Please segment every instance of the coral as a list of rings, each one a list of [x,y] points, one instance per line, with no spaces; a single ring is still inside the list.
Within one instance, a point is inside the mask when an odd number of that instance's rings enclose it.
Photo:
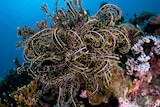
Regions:
[[[137,25],[138,24],[141,28],[143,31],[147,25],[147,23],[156,15],[152,12],[148,11],[143,11],[136,17],[135,18],[132,23],[134,24],[132,25]]]
[[[138,102],[136,103],[140,106],[154,106],[154,102],[160,97],[160,89],[159,91],[160,84],[159,84],[160,82],[158,78],[159,78],[159,59],[160,54],[159,52],[160,40],[158,36],[145,36],[141,38],[131,49],[132,50],[134,55],[132,56],[135,58],[129,58],[127,62],[126,63],[129,76],[130,75],[134,77],[133,80],[133,86],[129,91],[128,98],[132,100],[133,101]]]
[[[160,92],[159,88],[160,86],[159,81],[158,77],[159,78],[158,74],[156,77],[154,74],[155,72],[152,68],[152,70],[147,72],[145,75],[146,76],[143,76],[139,79],[135,78],[134,81],[134,83],[132,84],[136,85],[132,88],[131,89],[129,94],[129,98],[127,99],[131,99],[133,101],[138,102],[136,103],[140,106],[151,106],[151,107],[153,106],[155,101],[160,97],[160,93],[158,92]]]
[[[160,106],[160,99],[157,99],[155,102],[153,107],[157,107]]]
[[[159,25],[160,23],[160,15],[156,16],[149,22],[147,22],[151,25]]]
[[[36,80],[34,80],[30,82],[31,83],[26,86],[25,84],[23,87],[17,89],[17,91],[12,92],[10,95],[12,98],[16,100],[17,104],[17,105],[21,106],[36,107],[37,103],[36,105],[37,102],[36,95],[38,91],[37,92],[38,85],[38,81]]]
[[[144,32],[149,33],[147,34],[160,35],[160,15],[157,15],[150,18],[150,19],[146,21],[146,24],[144,28]]]
[[[0,107],[13,107],[13,105],[8,103],[9,104],[3,103],[2,102],[0,97]]]
[[[145,26],[145,31],[149,33],[155,34],[156,35],[160,35],[160,15],[158,15],[154,17],[149,21],[148,22],[146,28]]]
[[[31,77],[29,76],[28,75],[26,72],[24,72],[20,75],[21,74],[17,74],[17,70],[11,69],[10,68],[9,75],[8,73],[0,83],[0,96],[1,100],[5,105],[9,106],[14,105],[12,106],[16,106],[15,102],[12,98],[11,99],[9,95],[14,91],[18,88],[16,87],[20,87],[27,84],[31,81]]]
[[[17,84],[8,86],[12,90],[1,91],[1,96],[0,105],[4,106],[24,106],[35,107],[44,106],[49,107],[53,106],[62,107],[67,107],[71,106],[76,107],[88,105],[89,106],[107,105],[124,107],[154,106],[159,105],[160,85],[159,77],[160,73],[159,69],[160,65],[160,40],[159,36],[154,36],[146,35],[143,31],[146,21],[150,20],[154,13],[145,12],[136,18],[133,23],[136,25],[128,23],[121,23],[122,19],[122,12],[116,5],[107,3],[102,3],[98,11],[91,17],[83,7],[81,0],[64,1],[68,9],[58,8],[58,0],[55,0],[55,13],[50,13],[46,3],[40,7],[51,20],[46,19],[36,23],[37,29],[26,26],[17,29],[18,31],[18,37],[22,37],[22,40],[16,44],[16,48],[24,47],[23,55],[25,62],[21,65],[16,58],[14,62],[16,65],[17,69],[15,73],[22,77],[26,76],[28,82],[31,81],[28,85],[20,84],[18,89],[16,91]],[[23,81],[19,76],[14,77],[19,81]],[[5,89],[4,84],[11,84],[2,81],[4,90]],[[9,82],[13,82],[14,78],[12,78]],[[156,23],[157,20],[152,20]]]
[[[126,67],[129,73],[132,75],[134,71],[142,72],[146,72],[149,71],[150,67],[150,61],[151,57],[153,54],[158,56],[160,52],[160,41],[159,37],[153,36],[146,36],[141,39],[139,39],[139,41],[135,44],[134,45],[131,49],[133,51],[134,57],[137,57],[135,58],[129,58],[127,62],[126,63]]]
[[[23,64],[19,64],[17,57],[14,61],[18,70],[11,70],[9,76],[0,83],[0,88],[4,90],[0,90],[0,106],[4,106],[45,107],[82,107],[84,106],[89,107],[96,106],[131,107],[142,107],[147,106],[152,107],[159,106],[160,90],[160,45],[160,39],[159,35],[147,35],[145,27],[149,25],[149,21],[153,24],[158,23],[159,17],[153,18],[154,14],[150,12],[144,12],[134,19],[132,23],[122,23],[122,12],[116,5],[103,2],[97,12],[91,17],[83,7],[81,0],[64,1],[66,8],[58,8],[58,0],[55,0],[55,9],[54,13],[50,12],[46,4],[42,5],[41,8],[50,19],[46,19],[36,23],[37,28],[31,28],[27,26],[17,28],[18,32],[17,36],[22,37],[22,41],[19,41],[16,45],[16,49],[24,48],[22,55],[23,55],[24,60]],[[27,80],[26,84],[22,83]]]
[[[120,97],[119,100],[119,107],[141,107],[137,105],[139,104],[136,104],[136,102],[133,102],[132,100],[132,102],[127,99],[123,98]]]
[[[120,98],[126,98],[130,89],[132,86],[132,82],[130,78],[131,77],[125,76],[124,75],[124,71],[119,67],[114,64],[113,63],[111,71],[113,75],[110,77],[108,77],[109,83],[109,85],[107,86],[104,85],[103,82],[102,78],[97,78],[99,87],[97,87],[96,91],[92,92],[91,92],[87,90],[87,94],[89,99],[89,102],[93,105],[98,105],[102,103],[109,103],[111,98],[113,97],[118,99],[118,98],[122,97]],[[105,75],[104,78],[106,78]]]

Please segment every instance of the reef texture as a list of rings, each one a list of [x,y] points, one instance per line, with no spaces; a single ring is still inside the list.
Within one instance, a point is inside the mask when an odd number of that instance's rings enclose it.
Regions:
[[[121,72],[117,73],[113,72],[123,71],[117,65],[119,61],[119,56],[115,50],[123,54],[128,52],[130,48],[130,42],[128,38],[128,34],[126,29],[121,26],[114,26],[116,21],[121,18],[121,12],[118,7],[112,4],[106,4],[99,9],[97,13],[93,16],[88,16],[83,9],[80,1],[75,4],[69,2],[65,2],[68,7],[68,10],[61,9],[56,11],[58,12],[53,15],[49,15],[46,5],[42,5],[42,9],[52,18],[54,25],[53,27],[48,27],[46,20],[37,25],[41,31],[32,31],[36,32],[31,35],[23,35],[24,30],[19,30],[20,36],[29,36],[29,38],[24,40],[24,49],[23,56],[26,61],[24,65],[28,65],[30,73],[34,79],[39,79],[43,83],[47,85],[57,85],[59,88],[59,94],[57,104],[59,106],[69,105],[71,103],[75,106],[77,105],[75,98],[80,88],[81,81],[84,81],[85,88],[87,91],[89,98],[92,99],[93,98],[89,96],[95,97],[97,93],[102,93],[106,94],[108,92],[104,92],[110,85],[114,89],[114,84],[115,75],[119,76]],[[99,104],[103,102],[107,102],[108,98],[112,95],[100,95],[100,96],[108,97],[99,102],[95,101],[91,102],[91,104]],[[104,90],[101,92],[100,87],[104,87]],[[118,94],[113,91],[112,94]],[[68,96],[70,98],[64,98]],[[64,100],[69,99],[66,101]]]
[[[37,101],[36,96],[38,92],[37,88],[38,86],[38,81],[37,80],[31,81],[31,83],[26,86],[25,84],[23,87],[16,89],[18,90],[11,93],[13,94],[9,95],[16,100],[18,106],[19,105],[25,105],[29,107],[37,106],[36,105]]]
[[[160,98],[160,79],[159,81],[160,73],[159,69],[160,67],[159,59],[160,47],[160,40],[158,36],[146,36],[138,25],[135,26],[129,23],[117,24],[117,22],[122,18],[122,13],[120,9],[113,4],[104,3],[99,9],[95,15],[91,16],[83,9],[81,0],[64,1],[68,9],[58,8],[58,1],[55,2],[55,14],[50,14],[47,4],[42,5],[41,8],[51,20],[49,21],[45,20],[36,23],[37,29],[32,28],[25,26],[21,28],[18,28],[18,37],[22,36],[22,41],[17,43],[17,50],[22,46],[24,48],[23,55],[25,61],[22,66],[18,66],[18,73],[26,72],[34,79],[29,85],[16,89],[18,90],[13,92],[9,95],[16,101],[17,106],[42,107],[40,106],[47,107],[53,106],[62,107],[67,107],[71,106],[76,107],[82,107],[84,102],[78,100],[78,96],[87,98],[91,105],[99,105],[102,103],[111,103],[113,98],[117,101],[117,106],[122,107],[138,107],[143,106],[158,107]],[[80,95],[80,91],[85,93]]]

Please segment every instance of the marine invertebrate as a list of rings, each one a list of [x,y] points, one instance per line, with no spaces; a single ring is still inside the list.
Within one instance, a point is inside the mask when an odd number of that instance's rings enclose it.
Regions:
[[[13,105],[11,105],[3,104],[0,97],[0,106],[2,107],[6,107],[10,106],[13,107]]]
[[[24,49],[23,56],[25,60],[24,68],[29,70],[31,76],[35,79],[39,79],[43,83],[49,85],[57,85],[59,88],[59,95],[57,101],[57,106],[67,106],[71,104],[76,107],[76,100],[75,98],[80,88],[82,78],[83,79],[87,92],[92,94],[97,93],[100,84],[102,84],[106,89],[110,84],[110,79],[113,74],[114,76],[114,69],[113,64],[117,65],[119,61],[119,57],[116,51],[123,54],[127,53],[130,49],[130,42],[128,38],[128,33],[125,27],[121,26],[115,26],[115,22],[120,19],[122,14],[120,9],[116,6],[112,4],[106,4],[101,7],[94,16],[88,16],[82,6],[81,0],[76,1],[78,2],[69,2],[65,1],[68,8],[67,10],[62,8],[58,10],[56,7],[56,14],[50,14],[47,8],[47,4],[41,7],[46,14],[52,19],[54,25],[48,26],[46,21],[41,22],[36,24],[40,31],[32,30],[31,28],[19,29],[18,35],[22,35],[23,37]],[[101,82],[99,84],[99,79]],[[25,30],[29,30],[28,32]],[[119,67],[116,69],[120,69]]]
[[[158,15],[154,17],[148,21],[147,25],[144,30],[149,33],[155,34],[156,35],[160,35],[160,15]]]
[[[157,99],[154,104],[154,107],[160,106],[160,99]]]
[[[160,97],[159,90],[160,85],[159,82],[159,54],[159,44],[160,46],[159,37],[157,36],[145,36],[140,39],[139,40],[131,49],[133,52],[133,58],[129,58],[126,64],[127,66],[128,74],[133,76],[133,87],[130,89],[129,94],[129,98],[137,102],[138,105],[143,106],[154,106],[154,102]],[[141,67],[138,67],[139,66]]]
[[[13,69],[10,69],[9,72],[3,79],[0,83],[0,94],[1,102],[8,107],[15,106],[16,106],[16,104],[15,100],[10,97],[10,95],[13,91],[17,90],[17,87],[22,87],[22,86],[27,84],[31,81],[31,77],[29,76],[28,76],[27,72],[23,72],[21,75],[17,74],[17,70]]]
[[[150,61],[151,57],[153,54],[157,56],[159,56],[160,51],[159,46],[160,48],[160,42],[159,37],[153,36],[146,36],[141,39],[139,39],[139,41],[135,44],[134,45],[131,49],[132,50],[134,55],[136,55],[136,58],[132,59],[134,58],[129,58],[127,62],[126,61],[126,66],[127,70],[131,73],[132,76],[133,71],[136,71],[145,72],[149,71],[150,67]]]
[[[159,16],[155,16],[152,20],[150,20],[149,24],[154,25],[159,25],[160,23],[160,15],[157,15]]]
[[[36,93],[37,95],[38,81],[36,80],[32,81],[31,82],[31,83],[26,86],[26,85],[20,88],[17,89],[19,90],[12,92],[10,96],[16,100],[17,104],[17,105],[21,106],[25,105],[26,106],[32,107],[37,105],[36,102],[37,104]]]
[[[119,107],[140,107],[137,103],[132,101],[132,102],[127,99],[123,98],[120,97],[119,100]]]
[[[143,11],[136,17],[135,18],[132,23],[135,25],[139,24],[137,25],[141,26],[142,30],[144,30],[144,29],[147,25],[148,21],[151,21],[149,20],[155,16],[156,15],[152,12],[148,11]]]
[[[98,86],[95,92],[90,92],[88,89],[87,92],[88,98],[90,103],[93,105],[98,105],[105,102],[106,103],[108,103],[112,97],[113,97],[118,100],[118,98],[122,97],[123,98],[127,98],[128,93],[130,88],[131,88],[132,84],[132,83],[131,79],[127,76],[124,76],[124,71],[114,63],[113,64],[112,66],[111,64],[112,69],[111,70],[113,71],[111,71],[113,75],[109,77],[108,78],[109,85],[106,86],[104,83],[104,79],[108,76],[103,76],[103,78],[100,74],[97,79],[99,87]]]

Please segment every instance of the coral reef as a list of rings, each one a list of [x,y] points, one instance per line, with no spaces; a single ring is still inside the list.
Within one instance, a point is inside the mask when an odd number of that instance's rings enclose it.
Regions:
[[[115,98],[126,98],[130,88],[132,87],[132,83],[130,78],[129,77],[124,75],[124,71],[119,67],[114,64],[116,63],[113,63],[112,68],[113,71],[111,71],[113,75],[114,76],[112,76],[108,78],[109,82],[109,85],[107,86],[104,85],[103,82],[102,78],[98,78],[98,82],[99,86],[94,93],[93,91],[92,93],[87,90],[87,94],[90,102],[92,105],[98,105],[105,102],[105,103],[110,102],[110,101],[112,97]]]
[[[148,20],[147,25],[144,30],[149,33],[156,34],[156,35],[160,35],[160,15],[158,15],[154,17],[149,21]]]
[[[136,17],[135,18],[132,23],[134,24],[132,25],[137,25],[138,23],[139,27],[140,25],[143,31],[146,26],[148,22],[149,21],[156,15],[152,12],[148,11],[143,11]]]
[[[18,90],[13,92],[9,95],[16,100],[17,104],[17,105],[21,106],[36,107],[37,105],[36,104],[37,102],[36,95],[38,92],[37,88],[38,90],[38,81],[36,80],[34,80],[30,82],[31,83],[26,86],[25,84],[23,87],[16,89]]]
[[[158,79],[160,75],[159,76],[160,70],[159,62],[160,48],[160,38],[157,36],[145,36],[139,40],[131,49],[133,50],[134,58],[129,58],[127,62],[126,63],[128,74],[135,77],[133,81],[134,86],[130,91],[130,95],[129,95],[132,100],[137,102],[138,105],[143,106],[149,106],[153,107],[154,105],[154,101],[158,100],[159,97],[160,99],[160,88],[159,90],[160,84],[160,79]]]
[[[14,106],[8,103],[6,104],[7,103],[2,103],[1,98],[0,99],[0,107],[8,107],[8,106],[12,107]]]
[[[123,23],[122,12],[116,5],[103,2],[98,11],[91,17],[83,7],[81,0],[63,1],[67,5],[66,9],[62,8],[58,8],[58,0],[55,0],[55,13],[50,13],[46,3],[40,7],[51,20],[43,20],[40,22],[36,22],[37,29],[26,26],[22,27],[23,28],[18,27],[18,37],[22,37],[22,40],[15,45],[18,50],[20,47],[24,48],[23,55],[24,60],[23,65],[19,64],[18,59],[14,59],[14,63],[16,64],[18,75],[31,77],[28,82],[30,82],[28,85],[24,84],[19,85],[20,88],[15,87],[8,93],[3,95],[2,101],[0,104],[5,106],[7,103],[14,106],[41,107],[72,107],[95,106],[106,105],[116,107],[135,107],[146,106],[155,107],[159,105],[160,91],[160,79],[159,81],[160,73],[159,69],[160,67],[160,39],[158,35],[151,36],[146,34],[144,30],[144,26],[147,26],[146,21],[148,22],[154,14],[149,12],[145,12],[134,19],[133,23]],[[12,103],[7,100],[12,98]],[[7,99],[3,97],[7,95]]]
[[[24,72],[20,75],[21,74],[17,74],[17,70],[11,69],[10,68],[9,74],[5,75],[7,76],[5,77],[4,78],[0,83],[0,94],[1,102],[5,105],[7,105],[7,107],[13,105],[14,107],[15,105],[16,107],[15,102],[12,98],[11,99],[9,95],[14,91],[18,88],[16,87],[22,87],[22,86],[27,84],[33,79],[25,72]]]
[[[111,85],[111,88],[115,88],[114,84],[116,80],[112,79],[116,77],[116,69],[122,70],[118,66],[119,60],[119,56],[116,52],[123,54],[127,53],[130,49],[130,42],[128,38],[128,33],[125,27],[121,26],[115,26],[115,22],[121,18],[121,13],[120,9],[116,6],[112,4],[104,4],[97,12],[94,16],[88,16],[84,10],[82,6],[81,1],[78,2],[72,5],[72,2],[65,2],[68,7],[68,10],[60,9],[55,14],[51,15],[48,10],[45,3],[41,8],[44,12],[53,20],[54,26],[48,27],[46,20],[36,24],[40,31],[33,31],[26,27],[18,30],[18,35],[24,37],[29,36],[29,39],[23,39],[24,45],[24,50],[23,54],[24,58],[28,64],[28,68],[31,76],[35,79],[39,79],[43,84],[52,85],[57,85],[59,88],[59,94],[57,102],[57,106],[66,106],[71,104],[75,106],[77,105],[76,102],[77,102],[75,98],[80,88],[81,81],[80,80],[82,76],[84,84],[88,94],[97,93],[99,88],[103,86],[106,88]],[[100,102],[94,104],[99,104],[108,101],[108,97]],[[116,92],[110,92],[114,94],[119,93],[117,89]],[[27,28],[29,33],[21,33],[26,32]],[[120,97],[117,94],[116,97]],[[37,32],[33,34],[32,32]],[[89,99],[91,98],[89,95]],[[111,95],[107,96],[110,97]]]
[[[134,71],[141,72],[145,72],[149,71],[150,67],[150,61],[151,57],[153,54],[157,56],[159,56],[160,54],[160,39],[159,37],[151,36],[146,36],[141,39],[139,39],[139,41],[135,44],[134,45],[131,49],[132,51],[133,49],[134,58],[127,59],[129,60],[126,63],[128,72],[131,74],[133,74]]]

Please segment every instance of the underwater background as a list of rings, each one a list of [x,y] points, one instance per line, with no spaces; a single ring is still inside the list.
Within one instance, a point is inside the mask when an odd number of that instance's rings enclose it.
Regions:
[[[138,1],[134,0],[130,1],[124,0],[64,0],[14,0],[1,0],[0,7],[0,37],[1,35],[0,44],[1,47],[0,52],[0,107],[160,107],[160,7],[160,1],[146,0],[148,1],[142,0]]]
[[[22,39],[17,37],[17,27],[21,27],[24,25],[30,26],[31,27],[35,27],[35,22],[40,21],[46,18],[47,17],[40,8],[41,4],[47,3],[50,9],[50,11],[54,11],[54,0],[37,0],[31,1],[33,0],[1,0],[0,7],[0,38],[1,36],[0,43],[1,48],[0,53],[0,77],[2,77],[6,75],[11,68],[15,68],[14,59],[18,58],[21,64],[23,62],[22,53],[22,49],[18,50],[16,50],[16,42],[20,41]],[[134,14],[138,14],[137,15],[143,11],[148,11],[153,12],[158,15],[159,13],[160,15],[160,0],[122,0],[83,0],[82,3],[85,10],[89,10],[91,15],[95,14],[98,9],[99,8],[101,3],[104,2],[112,3],[118,6],[122,11],[124,17],[127,18],[134,18]],[[60,7],[64,6],[64,4],[61,0],[58,5]]]

